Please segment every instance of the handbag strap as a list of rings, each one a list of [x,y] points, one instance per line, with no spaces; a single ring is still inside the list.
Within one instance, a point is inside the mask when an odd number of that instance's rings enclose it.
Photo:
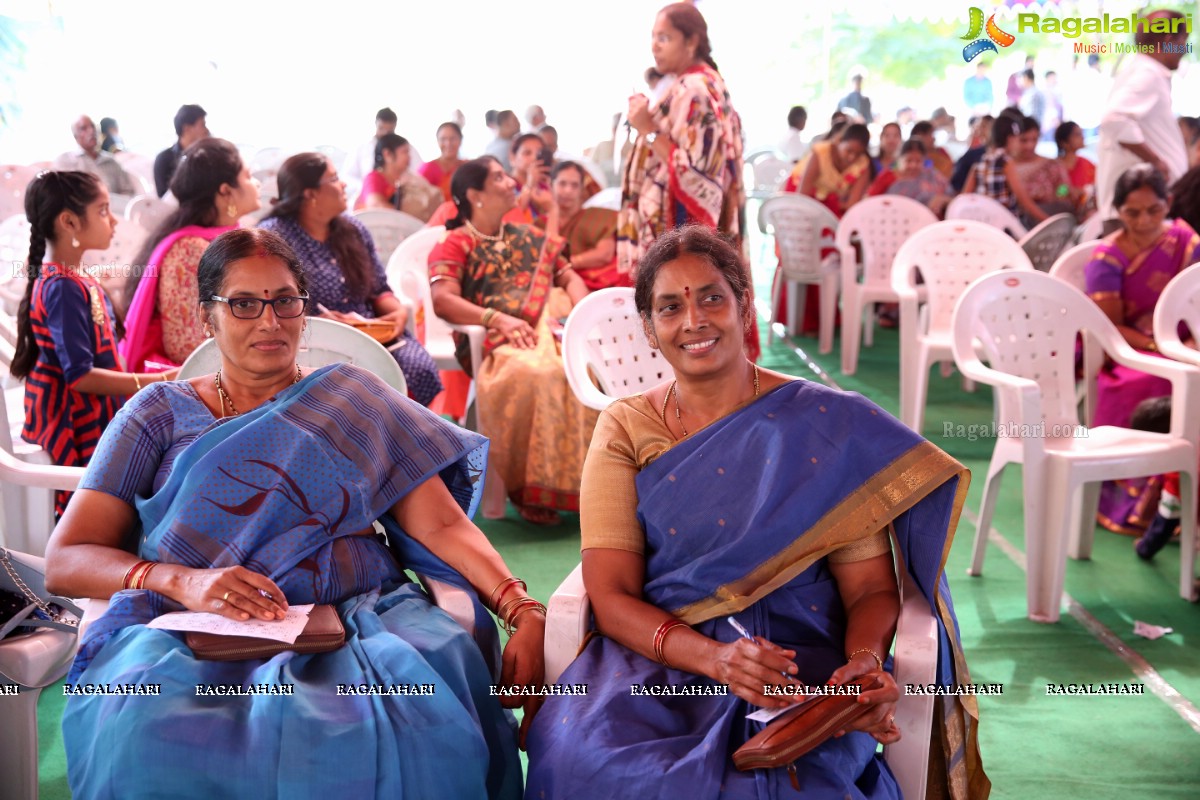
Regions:
[[[0,547],[0,561],[15,587],[47,617],[53,623],[74,628],[78,627],[78,619],[66,614],[61,608],[57,611],[41,597],[30,589],[12,563],[8,551]]]

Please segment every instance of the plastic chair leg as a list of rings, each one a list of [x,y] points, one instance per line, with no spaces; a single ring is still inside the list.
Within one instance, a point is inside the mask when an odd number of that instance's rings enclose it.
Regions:
[[[1196,601],[1196,582],[1195,573],[1196,553],[1197,475],[1190,471],[1180,471],[1181,507],[1181,557],[1180,596],[1190,601]]]
[[[819,296],[820,307],[819,312],[819,353],[824,354],[831,353],[833,346],[834,330],[837,313],[839,280],[837,272],[830,272],[824,276],[820,287]]]
[[[857,296],[852,297],[844,294],[843,299],[841,329],[842,342],[841,359],[841,370],[844,375],[852,375],[856,372],[864,323],[863,308]]]
[[[802,327],[806,304],[807,284],[803,284],[787,279],[787,297],[788,313],[786,328],[789,334],[793,339],[797,337]]]
[[[913,367],[914,371],[908,385],[909,399],[907,410],[907,416],[901,420],[919,435],[923,430],[930,366],[930,353],[927,348],[919,346],[919,351]],[[904,405],[902,396],[902,407]]]
[[[1009,463],[1002,461],[998,463],[994,457],[992,462],[989,466],[983,489],[975,539],[973,544],[972,559],[968,574],[974,576],[981,575],[990,525],[993,515],[1005,468]]]
[[[38,773],[37,702],[41,689],[21,686],[19,695],[0,698],[0,775],[4,775],[3,797],[36,799],[38,795]]]
[[[1076,490],[1066,480],[1055,480],[1054,470],[1030,470],[1026,464],[1025,487],[1026,517],[1026,568],[1028,616],[1033,622],[1054,623],[1059,620],[1066,566],[1065,547],[1070,521],[1070,498]]]
[[[1079,489],[1072,505],[1070,527],[1071,537],[1068,553],[1069,557],[1077,560],[1090,558],[1094,538],[1101,483],[1092,481]]]

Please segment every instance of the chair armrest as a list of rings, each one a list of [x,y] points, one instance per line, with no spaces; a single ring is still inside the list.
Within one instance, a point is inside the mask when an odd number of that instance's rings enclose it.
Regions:
[[[474,599],[468,591],[459,587],[422,575],[417,575],[420,580],[433,600],[435,605],[454,619],[471,637],[475,639],[475,612]]]
[[[1018,414],[1019,419],[1013,421],[1023,424],[1035,424],[1041,417],[1041,390],[1036,381],[1009,374],[986,366],[973,351],[964,357],[959,351],[959,342],[954,341],[954,359],[959,370],[964,377],[996,387],[1017,401],[1012,409]]]
[[[473,374],[478,375],[483,356],[483,344],[486,337],[486,329],[481,325],[467,325],[447,323],[449,328],[467,336],[469,344]]]
[[[1110,355],[1116,363],[1171,381],[1172,388],[1171,435],[1185,438],[1195,444],[1200,437],[1200,416],[1195,407],[1200,397],[1200,369],[1192,364],[1146,355],[1138,352],[1122,339],[1115,343]]]
[[[0,479],[19,485],[47,489],[74,491],[85,473],[85,468],[32,464],[20,460],[0,449]]]
[[[933,695],[905,695],[905,685],[910,684],[925,686],[935,682],[938,650],[938,627],[928,602],[905,571],[903,589],[903,602],[898,620],[894,657],[893,676],[903,695],[896,706],[896,724],[902,732],[901,741],[884,747],[885,758],[900,784],[905,796],[924,797],[928,765],[928,755],[935,699]]]
[[[590,627],[590,606],[582,576],[582,565],[578,564],[554,592],[549,601],[545,634],[545,683],[554,683],[578,654],[579,648]]]

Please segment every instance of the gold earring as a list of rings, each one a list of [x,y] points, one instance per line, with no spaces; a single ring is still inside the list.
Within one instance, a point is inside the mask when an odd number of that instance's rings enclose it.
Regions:
[[[236,219],[238,215],[237,214],[237,208],[235,204],[231,202],[227,207],[226,213],[230,219]]]

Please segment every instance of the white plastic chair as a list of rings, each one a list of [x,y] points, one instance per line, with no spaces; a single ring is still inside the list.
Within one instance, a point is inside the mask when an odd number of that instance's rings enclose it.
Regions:
[[[397,247],[408,237],[423,229],[425,224],[419,219],[409,214],[392,209],[364,209],[354,212],[354,217],[366,226],[371,235],[381,262],[387,264]]]
[[[902,582],[902,605],[897,623],[893,676],[897,684],[902,687],[908,684],[927,686],[935,682],[938,644],[937,624],[928,603],[906,573]],[[591,610],[579,563],[555,591],[549,602],[545,632],[545,682],[554,684],[574,659],[591,627]],[[929,750],[935,699],[933,695],[902,696],[895,708],[895,721],[903,734],[900,742],[884,747],[884,755],[904,797],[922,798],[926,796]]]
[[[963,193],[951,200],[947,207],[945,215],[945,220],[970,220],[984,223],[1003,230],[1014,239],[1020,239],[1028,232],[1023,223],[1006,207],[991,197],[981,194],[967,194]]]
[[[1084,423],[1090,426],[1094,422],[1097,397],[1097,377],[1103,365],[1103,354],[1098,345],[1090,336],[1084,335],[1083,366],[1083,377],[1077,388],[1077,403],[1084,408]],[[1097,243],[1093,240],[1080,243],[1069,248],[1059,256],[1049,270],[1050,276],[1062,281],[1086,294],[1085,266],[1090,262]]]
[[[306,321],[308,326],[301,338],[301,345],[296,362],[301,366],[317,368],[334,363],[348,362],[375,374],[402,394],[407,394],[406,382],[400,367],[390,353],[372,337],[344,323],[310,316]],[[220,354],[214,339],[206,339],[189,356],[180,367],[178,379],[183,380],[216,372],[220,367]]]
[[[999,404],[998,436],[984,486],[970,574],[980,575],[1002,471],[1010,462],[1023,464],[1024,509],[1028,615],[1037,622],[1058,621],[1065,573],[1065,555],[1085,559],[1090,553],[1101,481],[1179,471],[1181,480],[1183,542],[1193,541],[1196,516],[1197,437],[1200,433],[1200,369],[1136,352],[1092,300],[1059,280],[1034,271],[1013,271],[981,277],[965,291],[955,310],[953,353],[963,374],[996,387]],[[1079,422],[1074,389],[1074,354],[1077,332],[1086,330],[1117,363],[1172,381],[1171,433],[1158,434],[1111,426],[1084,428]],[[1180,594],[1191,599],[1191,544],[1187,544]],[[977,347],[989,364],[985,366],[976,352]]]
[[[1047,273],[1061,253],[1071,244],[1076,230],[1075,216],[1063,213],[1049,217],[1032,229],[1018,240],[1036,270]]]
[[[621,203],[621,191],[619,187],[608,187],[602,189],[584,202],[582,207],[587,208],[597,207],[603,208],[619,212]]]
[[[615,399],[643,392],[673,377],[673,370],[658,351],[650,347],[634,304],[634,290],[626,286],[599,290],[588,295],[573,308],[564,327],[562,346],[563,363],[568,383],[576,397],[584,406],[602,411]]]
[[[780,191],[794,165],[778,157],[773,150],[755,152],[744,158],[744,171],[751,173],[745,176],[745,182],[749,189],[747,193],[748,197],[763,199],[770,197]]]
[[[24,218],[24,199],[27,186],[36,176],[40,170],[36,167],[24,165],[2,165],[0,169],[0,220],[19,214]]]
[[[3,508],[3,538],[9,547],[38,556],[44,554],[46,544],[54,526],[54,492],[38,485],[5,481],[0,486],[0,502]],[[18,463],[32,467],[50,466],[50,456],[38,445],[21,440],[25,417],[23,384],[10,379],[9,372],[13,352],[11,343],[6,340],[0,351],[0,360],[3,364],[0,374],[5,385],[12,382],[12,386],[4,389],[0,404],[0,451],[16,459]]]
[[[1179,323],[1185,324],[1193,339],[1200,336],[1200,265],[1194,265],[1178,273],[1164,289],[1157,302],[1153,318],[1154,338],[1160,352],[1171,359],[1188,364],[1200,366],[1200,352],[1182,342],[1179,336]],[[1195,536],[1181,537],[1181,595],[1186,596],[1194,590],[1194,577],[1196,557]],[[1190,492],[1195,496],[1195,484]]]
[[[971,282],[986,273],[1003,269],[1033,270],[1028,258],[1016,242],[999,229],[980,222],[963,220],[939,222],[917,231],[901,246],[893,263],[892,274],[893,287],[900,299],[900,419],[918,434],[922,431],[930,367],[934,362],[951,360],[952,321],[955,303]],[[913,276],[917,270],[923,276],[926,302],[921,303]]]
[[[30,244],[30,225],[23,212],[5,218],[0,224],[0,263],[4,268],[4,278],[13,277],[13,269],[14,265],[18,267],[24,265],[29,254]]]
[[[891,280],[892,263],[899,248],[916,230],[937,222],[937,218],[927,206],[910,198],[893,195],[866,198],[849,209],[837,225],[836,242],[841,258],[841,334],[842,338],[841,365],[843,374],[851,375],[855,373],[858,361],[860,340],[868,346],[872,346],[875,320],[872,310],[876,302],[899,302]],[[864,261],[859,264],[853,241],[856,237],[860,244]]]
[[[280,147],[267,147],[257,150],[247,163],[252,173],[268,172],[275,175],[289,154]]]
[[[1097,213],[1093,213],[1084,223],[1078,226],[1076,233],[1076,241],[1080,243],[1088,242],[1092,242],[1102,237],[1105,220],[1101,218],[1101,214]]]
[[[125,307],[124,293],[137,256],[150,233],[138,222],[126,220],[117,225],[110,245],[106,250],[87,254],[88,270],[103,286],[115,308]]]
[[[838,258],[834,242],[839,221],[828,208],[811,198],[794,194],[786,194],[766,199],[760,209],[758,219],[759,228],[764,234],[772,232],[779,248],[779,267],[773,281],[771,301],[772,315],[777,307],[779,292],[786,281],[788,298],[787,323],[789,334],[794,336],[799,329],[804,312],[805,288],[810,284],[820,285],[819,352],[824,354],[832,351],[839,279]],[[772,338],[769,326],[768,341]]]
[[[76,634],[50,629],[43,629],[26,635],[0,641],[0,686],[19,685],[20,695],[0,698],[0,772],[5,783],[1,793],[6,797],[36,799],[38,795],[38,743],[37,702],[41,689],[56,682],[66,674],[74,657],[78,640]],[[30,488],[44,492],[56,489],[71,490],[76,488],[84,472],[83,468],[33,465],[16,460],[6,451],[0,450],[0,485],[19,489]],[[44,572],[44,562],[40,557],[15,551],[8,545],[13,558]]]
[[[172,200],[165,200],[151,193],[137,196],[131,199],[124,211],[124,216],[127,221],[138,224],[142,228],[149,232],[155,231],[166,218],[178,208],[178,204]]]

